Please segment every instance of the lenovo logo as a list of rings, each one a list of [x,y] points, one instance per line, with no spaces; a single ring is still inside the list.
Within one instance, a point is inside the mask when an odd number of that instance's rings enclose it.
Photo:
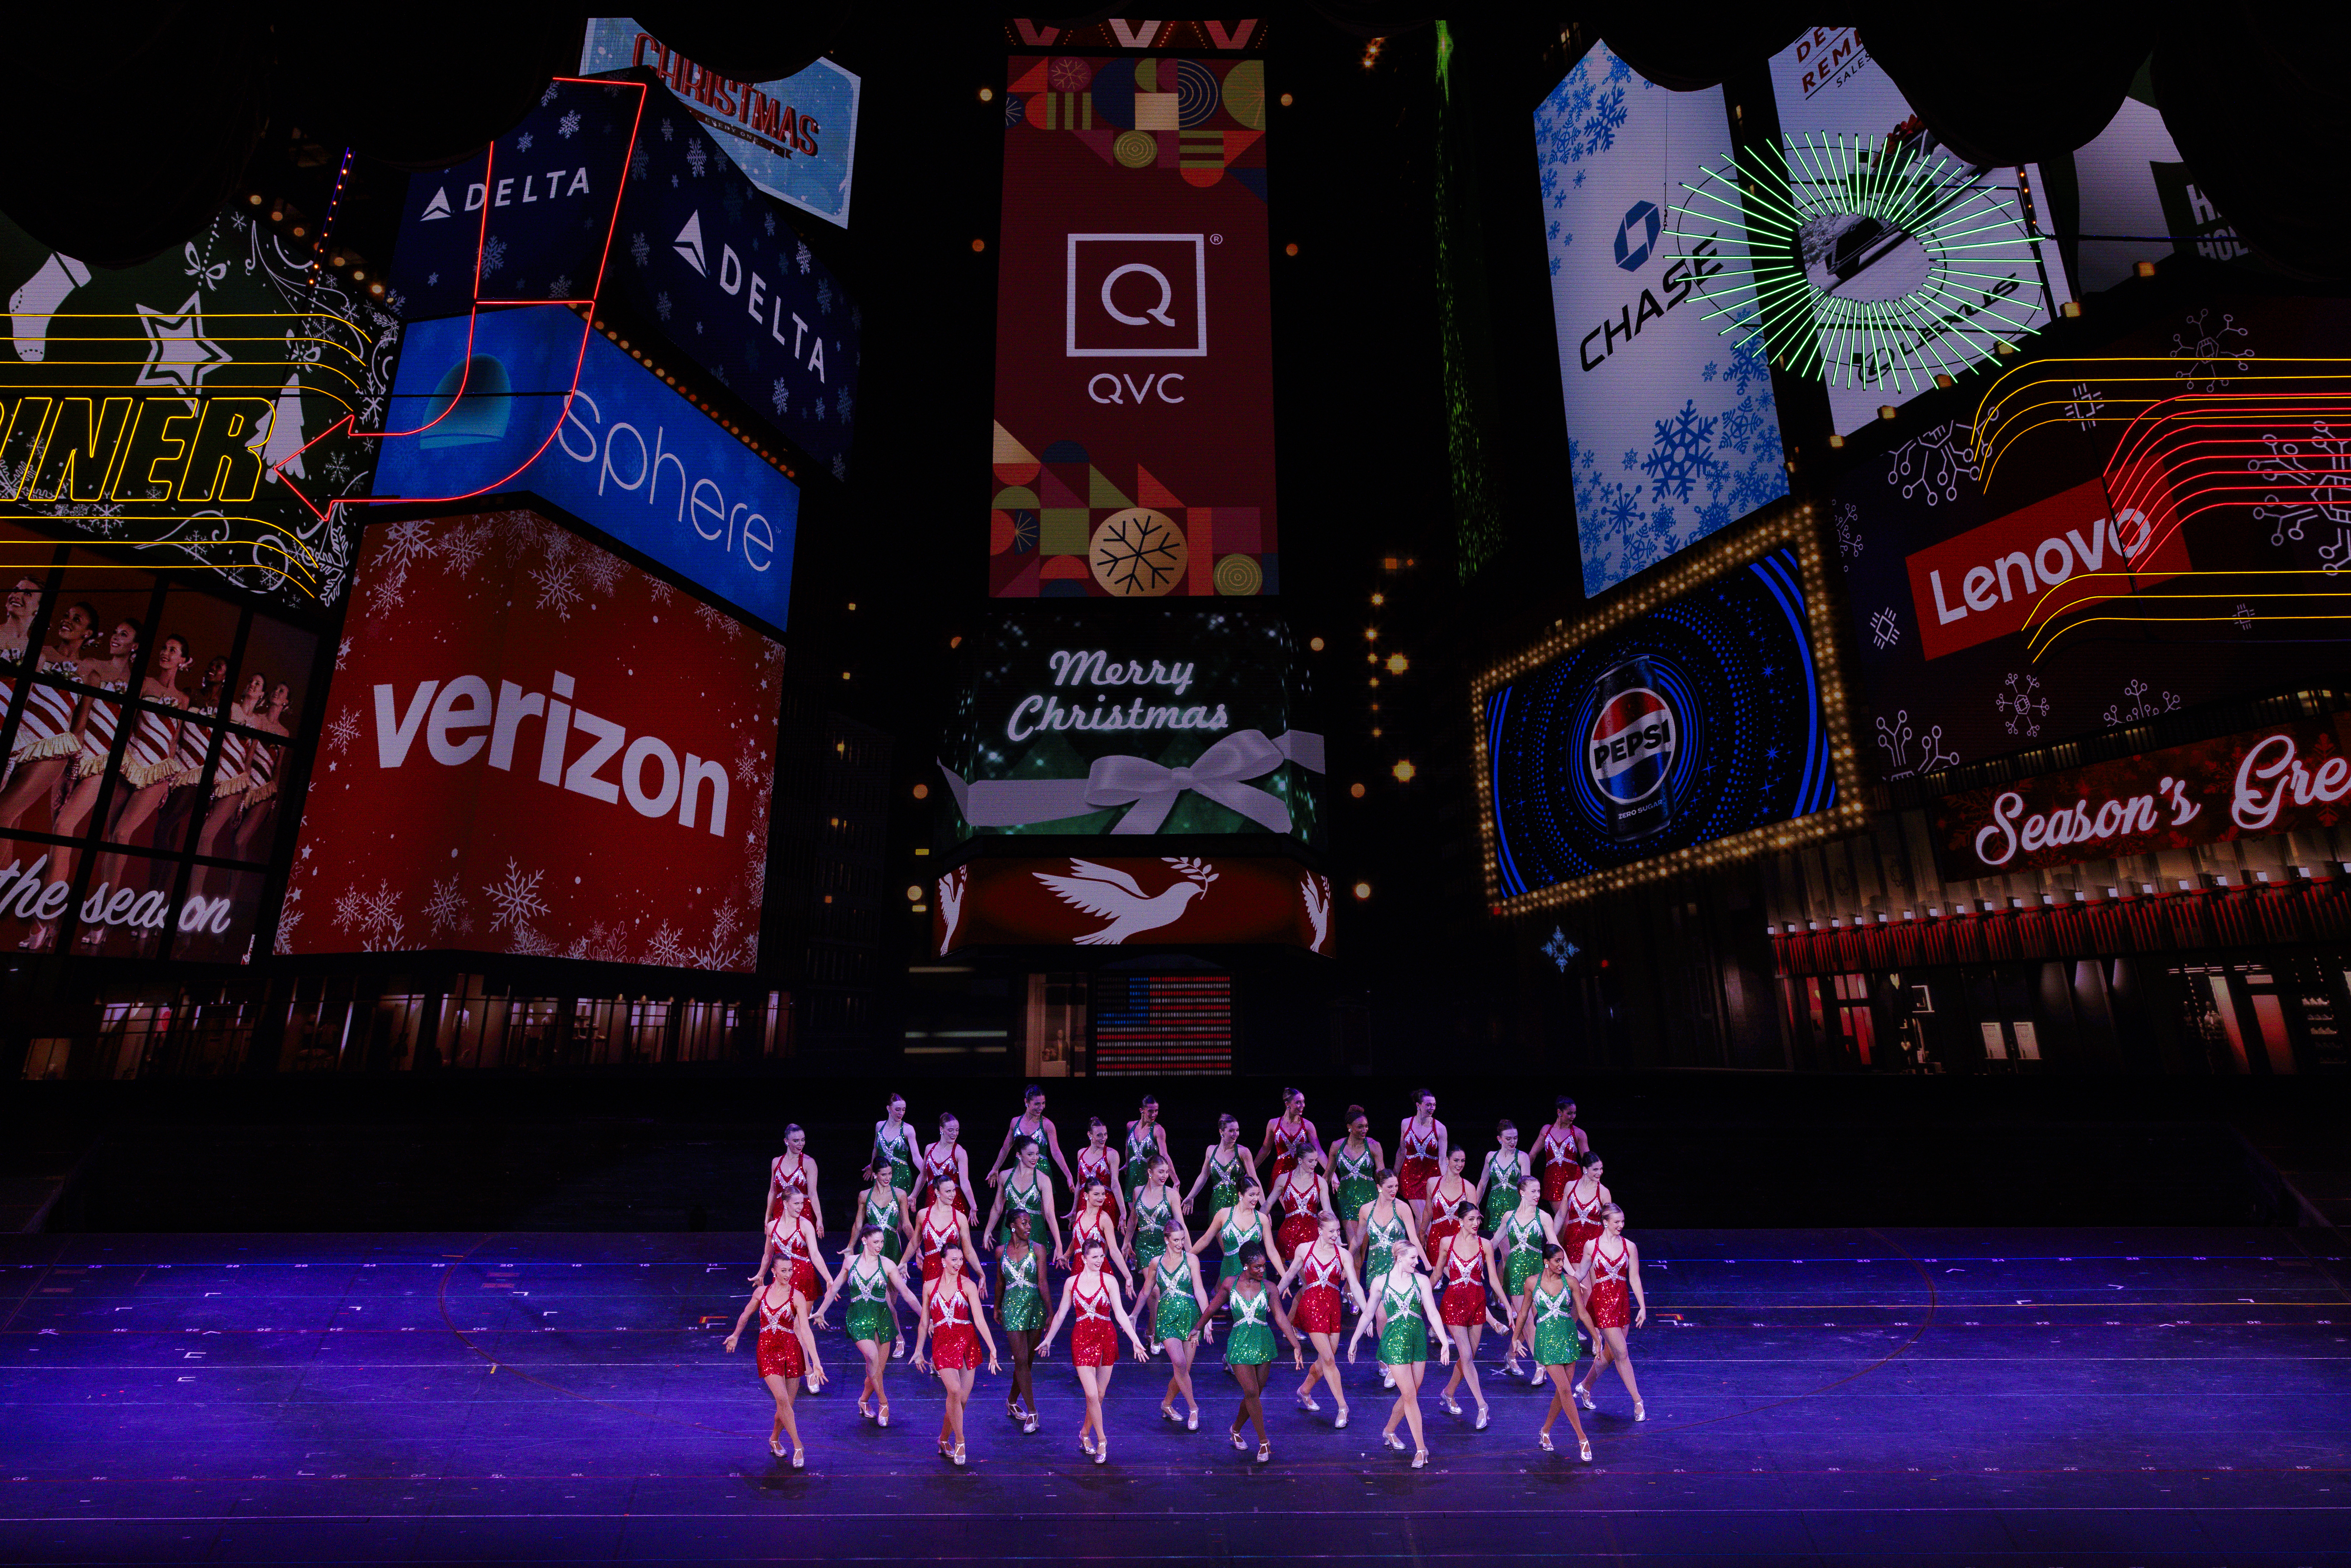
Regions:
[[[2157,517],[2134,509],[2113,512],[2103,481],[2091,481],[1916,553],[1907,562],[1925,658],[1934,659],[2049,622],[2057,612],[2086,601],[2122,596],[2191,568],[2168,504],[2158,502]]]

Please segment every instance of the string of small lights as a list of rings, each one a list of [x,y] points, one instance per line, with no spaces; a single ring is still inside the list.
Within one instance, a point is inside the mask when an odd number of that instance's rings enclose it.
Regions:
[[[1866,816],[1842,674],[1840,641],[1824,573],[1818,524],[1810,503],[1791,503],[1733,540],[1696,551],[1688,562],[1489,670],[1471,683],[1470,707],[1482,858],[1489,910],[1498,915],[1515,915],[1575,903],[1601,894],[1754,858],[1853,832]],[[1808,816],[1769,824],[1507,898],[1501,895],[1490,766],[1484,716],[1485,699],[1497,688],[1706,582],[1783,548],[1792,549],[1798,559],[1837,797],[1836,804]]]

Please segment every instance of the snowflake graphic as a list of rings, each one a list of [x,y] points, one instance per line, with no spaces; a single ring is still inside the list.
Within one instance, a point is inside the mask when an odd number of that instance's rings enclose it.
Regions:
[[[293,894],[289,893],[287,906],[282,908],[277,922],[275,950],[278,955],[289,955],[294,951],[291,939],[295,931],[304,920],[304,912],[290,906]]]
[[[650,152],[646,146],[641,143],[632,151],[629,166],[631,178],[642,180],[649,173],[651,165]]]
[[[695,617],[705,626],[714,630],[726,632],[731,639],[740,635],[742,629],[739,623],[707,601],[696,603]]]
[[[1543,172],[1543,193],[1552,209],[1563,206],[1573,185],[1562,183],[1562,174],[1581,174],[1583,171],[1573,167],[1611,148],[1627,116],[1625,99],[1630,71],[1604,49],[1592,52],[1577,64],[1535,112],[1535,127]],[[1572,243],[1573,235],[1560,235],[1560,249]]]
[[[834,297],[831,282],[828,277],[818,281],[817,295],[820,314],[829,315],[833,308]]]
[[[502,238],[493,238],[486,241],[482,248],[484,276],[495,275],[503,266],[507,253],[507,243]]]
[[[836,453],[831,462],[831,469],[837,480],[845,481],[847,466],[845,454]]]
[[[656,294],[654,302],[657,317],[665,323],[672,319],[673,307],[670,296],[666,291],[661,291]]]
[[[441,560],[444,568],[454,575],[463,578],[470,574],[485,554],[492,529],[487,524],[451,529],[441,540]]]
[[[823,422],[827,415],[827,402],[825,398],[820,395],[813,405],[812,413],[814,420],[820,423]]]
[[[381,551],[391,570],[403,573],[413,563],[434,557],[436,548],[433,536],[433,519],[416,519],[388,525],[382,536]]]
[[[1560,972],[1564,973],[1570,963],[1582,950],[1564,935],[1562,928],[1555,926],[1554,931],[1541,950],[1552,958]]]
[[[327,727],[330,750],[339,753],[359,738],[363,727],[355,709],[345,708],[339,711]]]
[[[639,231],[632,235],[629,246],[630,254],[636,266],[642,268],[647,265],[651,251],[650,244],[644,232]]]
[[[2153,693],[2153,700],[2149,700],[2152,689],[2145,680],[2133,679],[2123,686],[2124,701],[2108,706],[2102,716],[2105,724],[2111,727],[2141,721],[2179,710],[2182,700],[2175,694],[2166,691]]]
[[[1890,605],[1873,613],[1869,619],[1869,627],[1875,645],[1880,651],[1895,646],[1900,640],[1900,623],[1896,609]]]
[[[423,913],[430,929],[436,934],[443,932],[470,933],[473,923],[471,910],[461,886],[460,879],[454,875],[445,882],[435,882]]]
[[[1641,470],[1650,477],[1653,499],[1691,500],[1696,486],[1702,483],[1719,484],[1728,472],[1728,465],[1714,455],[1713,435],[1717,420],[1699,416],[1694,401],[1686,401],[1685,408],[1670,419],[1656,422],[1656,437],[1648,455],[1641,460]]]
[[[846,388],[836,391],[834,394],[834,405],[836,413],[842,425],[846,425],[852,421],[852,396]]]
[[[771,389],[771,402],[774,412],[779,415],[787,411],[789,400],[789,387],[786,379],[779,377],[773,382]]]
[[[340,641],[337,648],[335,668],[339,671],[342,669],[351,649],[352,638],[346,636]]]
[[[399,909],[399,896],[386,881],[382,881],[372,894],[355,885],[348,889],[336,900],[334,922],[338,928],[355,932],[364,951],[396,950],[402,944],[403,926]]]
[[[660,120],[659,129],[663,141],[671,141],[674,140],[674,127],[671,119],[665,117]]]
[[[805,242],[799,242],[796,246],[795,259],[799,271],[804,276],[811,271],[813,264],[813,256]]]
[[[528,152],[535,142],[535,135],[527,130],[517,138],[515,149],[518,152]]]
[[[1934,726],[1922,737],[1915,736],[1906,710],[1901,710],[1890,720],[1881,717],[1876,720],[1877,744],[1888,755],[1885,776],[1890,779],[1936,772],[1958,764],[1960,758],[1956,752],[1944,749],[1942,726]],[[1914,738],[1923,743],[1916,759],[1909,751]]]
[[[651,602],[657,607],[666,606],[673,596],[673,590],[668,583],[657,578],[647,578],[643,584]]]
[[[693,176],[698,179],[705,174],[709,159],[708,152],[704,142],[698,138],[690,140],[686,159]]]
[[[568,139],[579,132],[581,123],[581,117],[578,111],[572,110],[563,115],[559,121],[558,131],[559,136]]]
[[[2185,382],[2188,392],[2210,392],[2230,383],[2233,372],[2248,371],[2255,351],[2244,346],[2250,336],[2248,329],[2236,326],[2232,313],[2222,312],[2218,327],[2210,322],[2210,308],[2203,308],[2184,319],[2184,329],[2173,336],[2169,357],[2185,361],[2175,374]]]
[[[530,580],[538,587],[538,608],[554,611],[559,620],[568,622],[570,612],[581,602],[581,594],[574,570],[565,562],[550,560],[530,571]]]
[[[1181,560],[1182,540],[1171,526],[1148,515],[1116,517],[1104,524],[1093,541],[1092,552],[1098,573],[1113,593],[1126,596],[1156,594],[1171,581]]]
[[[2301,441],[2287,441],[2270,432],[2261,437],[2269,455],[2250,460],[2246,467],[2277,486],[2252,508],[2255,520],[2273,523],[2273,547],[2304,538],[2314,526],[2322,536],[2330,528],[2335,537],[2318,549],[2324,573],[2333,577],[2351,562],[2351,438],[2336,435],[2327,421],[2312,420],[2310,435]]]
[[[625,565],[618,558],[600,549],[586,552],[579,570],[589,591],[601,596],[609,596],[615,592]]]
[[[559,950],[549,937],[531,926],[517,925],[508,944],[507,951],[513,955],[548,956],[559,956]]]
[[[684,967],[689,956],[683,935],[664,921],[658,927],[647,945],[643,961],[649,964],[668,967]]]
[[[2006,678],[2006,692],[1995,694],[1995,706],[2006,716],[2005,727],[2008,734],[2037,737],[2041,730],[2041,722],[2049,711],[2048,700],[2032,695],[2042,685],[2036,676],[2011,672]]]
[[[511,855],[500,881],[485,885],[482,891],[496,910],[488,928],[494,932],[510,927],[518,930],[529,920],[549,914],[549,905],[538,895],[544,871],[523,872]]]
[[[538,101],[541,107],[545,107],[552,103],[559,90],[559,85],[551,82],[546,89]]]
[[[566,274],[559,274],[549,285],[549,298],[557,299],[569,298],[572,288],[571,281]]]

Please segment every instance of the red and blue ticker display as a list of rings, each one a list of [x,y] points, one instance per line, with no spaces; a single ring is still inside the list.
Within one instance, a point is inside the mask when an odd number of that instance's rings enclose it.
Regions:
[[[1837,794],[1807,605],[1795,550],[1782,548],[1741,565],[1567,652],[1485,695],[1483,709],[1498,891],[1507,898],[1830,808]]]

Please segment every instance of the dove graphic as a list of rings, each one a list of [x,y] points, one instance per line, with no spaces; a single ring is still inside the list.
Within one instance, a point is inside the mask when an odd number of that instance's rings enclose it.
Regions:
[[[1147,894],[1128,873],[1083,860],[1071,859],[1071,874],[1031,873],[1061,900],[1092,915],[1111,921],[1105,928],[1073,938],[1078,945],[1118,945],[1144,933],[1169,925],[1181,918],[1191,901],[1202,895],[1216,874],[1196,860],[1170,859],[1183,878],[1155,896]]]
[[[939,946],[941,956],[952,949],[960,922],[961,905],[969,873],[967,867],[958,867],[939,881],[937,885],[943,928]]]
[[[1328,881],[1317,873],[1309,873],[1301,883],[1301,892],[1313,936],[1308,950],[1320,953],[1327,950],[1330,919],[1330,890]]]

